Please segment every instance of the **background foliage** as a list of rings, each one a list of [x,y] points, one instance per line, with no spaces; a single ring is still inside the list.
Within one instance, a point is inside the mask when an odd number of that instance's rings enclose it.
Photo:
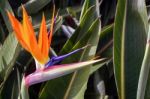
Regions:
[[[34,85],[29,88],[29,94],[31,99],[73,99],[108,99],[108,97],[111,99],[149,99],[149,76],[149,39],[149,31],[148,23],[150,11],[149,0],[79,0],[0,0],[0,94],[0,99],[17,99],[20,94],[20,87],[23,74],[27,75],[35,70],[34,61],[30,54],[25,51],[20,45],[14,36],[12,28],[7,16],[6,10],[10,11],[22,22],[22,12],[21,5],[24,5],[28,13],[31,17],[32,23],[37,35],[40,27],[42,13],[44,12],[48,29],[49,31],[51,19],[53,6],[55,4],[58,15],[55,23],[52,44],[50,51],[51,52],[50,56],[62,55],[87,45],[91,45],[85,50],[70,56],[61,62],[61,64],[68,63],[83,61],[92,59],[97,58],[107,58],[107,60],[102,62],[98,64],[94,64],[68,75],[51,80],[38,84]],[[144,78],[145,83],[141,82]],[[141,88],[143,88],[141,92]]]

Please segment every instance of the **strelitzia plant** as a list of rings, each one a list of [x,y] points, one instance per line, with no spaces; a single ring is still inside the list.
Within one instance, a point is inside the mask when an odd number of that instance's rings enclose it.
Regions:
[[[22,81],[21,90],[21,98],[23,99],[27,99],[29,98],[28,94],[28,90],[29,86],[52,79],[62,76],[77,70],[86,66],[94,63],[100,61],[104,60],[103,59],[97,60],[91,60],[84,62],[73,63],[69,64],[65,64],[57,65],[57,63],[62,61],[65,58],[79,51],[84,49],[85,47],[75,50],[65,55],[50,58],[49,55],[49,50],[52,39],[52,36],[54,24],[54,19],[55,6],[54,9],[51,24],[50,32],[48,34],[46,24],[45,18],[43,13],[43,15],[39,34],[38,41],[37,41],[32,24],[26,11],[24,7],[22,7],[23,11],[23,20],[22,24],[9,12],[8,11],[8,16],[12,25],[13,29],[14,29],[14,33],[16,37],[24,49],[28,51],[33,57],[35,61],[36,69],[36,71],[28,75],[23,77]]]

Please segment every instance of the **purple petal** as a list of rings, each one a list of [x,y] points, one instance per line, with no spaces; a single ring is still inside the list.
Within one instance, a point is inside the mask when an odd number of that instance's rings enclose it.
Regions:
[[[49,62],[45,64],[45,66],[46,68],[50,66],[52,66],[60,62],[64,59],[71,55],[80,51],[87,47],[87,46],[80,48],[69,53],[64,55],[59,56],[55,56],[51,58]]]

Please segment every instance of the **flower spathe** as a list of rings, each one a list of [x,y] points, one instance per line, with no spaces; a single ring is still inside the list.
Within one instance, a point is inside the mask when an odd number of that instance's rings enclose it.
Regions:
[[[55,65],[47,68],[43,70],[40,70],[29,75],[25,78],[25,83],[26,83],[28,87],[34,84],[35,84],[49,80],[65,75],[71,73],[76,70],[80,69],[88,65],[101,61],[103,61],[103,59],[99,59],[101,60],[92,60],[84,62],[81,62],[69,64]]]

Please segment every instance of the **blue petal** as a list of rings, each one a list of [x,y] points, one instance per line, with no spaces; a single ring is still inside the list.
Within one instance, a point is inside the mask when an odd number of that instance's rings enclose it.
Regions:
[[[46,68],[50,66],[52,66],[59,63],[64,59],[71,55],[80,51],[81,50],[82,50],[88,46],[86,46],[81,48],[80,48],[69,53],[64,55],[58,56],[53,56],[50,60],[50,61],[45,64],[45,66]]]

